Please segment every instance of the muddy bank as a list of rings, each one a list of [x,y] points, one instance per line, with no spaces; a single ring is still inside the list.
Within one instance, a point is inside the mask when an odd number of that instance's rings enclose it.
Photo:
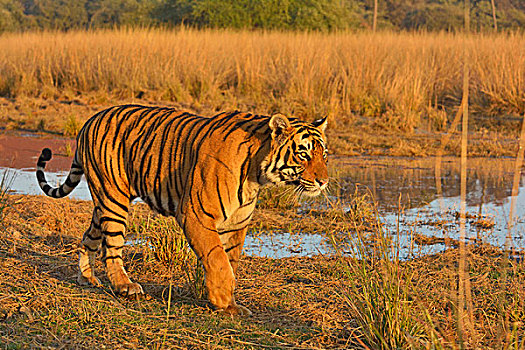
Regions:
[[[34,169],[38,158],[43,148],[50,148],[53,153],[53,158],[46,167],[46,170],[53,172],[69,170],[76,146],[75,140],[71,139],[51,137],[34,134],[24,134],[26,135],[4,133],[0,135],[0,167],[6,167],[18,169]]]
[[[330,120],[327,135],[330,150],[334,155],[369,156],[409,156],[424,157],[438,154],[442,146],[444,155],[460,156],[460,135],[448,127],[438,132],[424,128],[411,132],[396,131],[387,127],[381,123],[377,123],[377,118],[352,116],[347,121],[345,116],[334,115]],[[193,106],[174,102],[133,99],[102,98],[88,95],[76,97],[72,100],[58,100],[28,97],[15,99],[0,98],[0,128],[21,132],[31,130],[35,132],[40,131],[74,137],[85,121],[97,112],[114,105],[133,103],[147,105],[159,105],[171,107],[205,116],[215,115],[218,110],[205,105]],[[515,157],[518,147],[518,131],[521,118],[506,122],[501,119],[496,125],[491,118],[484,123],[469,130],[469,156],[491,157],[508,156]],[[452,133],[447,145],[442,144],[444,132]],[[259,114],[263,111],[247,107],[240,110]],[[233,108],[226,105],[224,111]],[[470,125],[478,124],[473,121]]]

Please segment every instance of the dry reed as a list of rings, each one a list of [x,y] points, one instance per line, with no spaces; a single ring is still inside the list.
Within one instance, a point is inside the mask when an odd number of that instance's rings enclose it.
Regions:
[[[446,125],[447,115],[454,113],[461,96],[463,47],[467,46],[471,63],[471,108],[473,113],[491,117],[525,112],[525,37],[521,34],[463,36],[459,34],[431,33],[296,33],[182,29],[174,31],[155,29],[121,30],[61,33],[57,32],[6,34],[0,36],[0,96],[37,96],[47,98],[74,98],[79,95],[91,95],[95,100],[117,98],[177,102],[203,112],[236,108],[264,113],[279,111],[309,118],[324,114],[334,117],[336,123],[358,115],[373,118],[378,126],[410,131],[423,124],[434,130],[440,130]]]
[[[461,349],[465,346],[465,340],[468,344],[467,334],[474,338],[471,294],[466,247],[466,208],[467,186],[467,157],[468,135],[469,101],[470,74],[469,50],[465,47],[464,53],[463,70],[463,77],[462,120],[461,147],[460,202],[460,229],[458,273],[458,335]],[[465,4],[465,29],[468,34],[469,24],[468,4]],[[465,309],[468,311],[465,316]]]

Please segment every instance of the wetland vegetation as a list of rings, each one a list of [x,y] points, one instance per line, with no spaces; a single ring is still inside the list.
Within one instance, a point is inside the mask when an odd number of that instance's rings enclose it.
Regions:
[[[487,203],[512,201],[520,187],[522,166],[514,158],[518,154],[522,117],[525,110],[525,36],[521,33],[490,34],[362,32],[293,32],[179,29],[125,29],[92,31],[5,33],[0,36],[0,125],[6,133],[32,133],[48,138],[73,138],[85,120],[100,109],[119,103],[163,104],[210,116],[221,110],[238,109],[262,114],[280,112],[309,120],[329,115],[328,136],[334,187],[326,198],[297,207],[280,189],[262,193],[250,234],[289,232],[299,235],[322,233],[335,250],[330,254],[279,259],[246,255],[242,258],[236,298],[255,312],[252,317],[232,319],[212,312],[202,291],[202,273],[173,220],[156,216],[139,203],[134,205],[125,260],[132,278],[143,283],[149,297],[135,302],[116,297],[104,276],[101,289],[80,287],[76,283],[78,242],[90,219],[91,202],[7,193],[6,181],[0,196],[0,344],[2,348],[51,347],[82,348],[295,348],[364,349],[419,348],[442,349],[474,348],[525,349],[525,270],[521,242],[514,251],[497,241],[473,238],[460,250],[459,208],[442,216],[433,211],[425,216],[411,211],[443,198],[459,198],[461,173],[456,161],[435,162],[443,155],[459,156],[461,143],[458,125],[461,110],[464,49],[470,54],[470,112],[468,156],[510,157],[507,162],[470,160],[467,180],[471,230],[499,225],[483,215]],[[438,228],[440,249],[433,251],[419,249],[434,242],[418,230],[423,227]],[[66,161],[72,154],[71,141],[59,141]],[[503,230],[507,230],[508,206],[499,206]],[[438,155],[431,159],[393,157]],[[383,223],[387,210],[392,216],[391,225]],[[518,174],[518,186],[513,185],[513,174]],[[411,214],[418,219],[405,225]],[[406,247],[399,237],[410,238]],[[468,278],[459,277],[466,270]]]
[[[0,341],[6,348],[64,346],[71,348],[115,347],[132,348],[329,348],[333,349],[362,348],[456,348],[458,344],[456,298],[458,249],[449,246],[442,253],[419,255],[409,260],[400,260],[395,235],[385,231],[367,208],[359,208],[363,217],[357,221],[354,213],[336,209],[314,212],[318,220],[280,229],[308,231],[310,225],[324,222],[323,229],[333,240],[346,238],[336,244],[339,254],[277,259],[246,256],[241,261],[236,298],[255,312],[252,317],[235,319],[214,313],[209,307],[202,291],[202,274],[193,256],[183,243],[180,231],[172,219],[153,215],[143,204],[133,206],[129,236],[133,242],[124,248],[131,277],[143,283],[148,296],[145,300],[129,301],[114,295],[106,278],[102,275],[103,288],[87,288],[76,285],[78,242],[90,219],[91,202],[65,199],[56,201],[42,196],[9,195],[5,198],[0,237],[0,306]],[[514,349],[523,347],[525,296],[523,285],[525,269],[522,259],[508,258],[502,249],[485,244],[468,244],[468,256],[471,298],[468,329],[462,340],[467,348],[484,347]],[[259,209],[250,230],[270,229],[279,230],[274,224],[282,221],[283,211],[293,216],[292,209]],[[99,272],[104,269],[99,261]]]

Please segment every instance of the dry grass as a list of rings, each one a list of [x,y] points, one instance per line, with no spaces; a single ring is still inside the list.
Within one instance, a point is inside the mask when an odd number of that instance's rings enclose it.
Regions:
[[[471,60],[471,107],[473,114],[484,117],[482,125],[489,128],[506,116],[522,113],[525,109],[525,37],[521,34],[483,35],[468,36],[439,33],[296,33],[182,29],[178,31],[136,29],[89,32],[2,34],[0,40],[0,95],[13,97],[36,96],[48,99],[75,99],[82,94],[89,102],[103,104],[111,100],[145,99],[149,101],[168,101],[205,113],[228,109],[238,109],[269,113],[277,111],[312,119],[321,115],[329,115],[337,129],[345,128],[346,123],[367,120],[372,127],[411,132],[417,127],[434,131],[442,131],[461,100],[463,46],[467,46]]]
[[[80,227],[89,223],[90,202],[64,200],[54,201],[44,197],[15,196],[10,198],[10,209],[5,222],[9,229],[0,231],[0,346],[14,348],[26,346],[39,347],[66,345],[71,348],[129,347],[136,348],[203,348],[218,349],[271,347],[276,348],[322,348],[328,346],[342,347],[349,341],[345,329],[348,317],[336,310],[343,299],[336,293],[343,285],[340,269],[332,271],[333,261],[321,261],[319,265],[313,259],[292,259],[278,260],[251,258],[243,258],[238,281],[237,299],[257,313],[255,317],[244,319],[233,319],[213,313],[204,299],[198,298],[190,286],[184,265],[168,266],[159,260],[154,248],[146,244],[134,244],[125,247],[124,253],[130,277],[141,282],[150,297],[137,303],[114,297],[107,280],[101,273],[103,289],[79,287],[75,282],[77,253],[76,246],[83,231]],[[170,224],[170,219],[150,218],[150,224],[144,225],[150,214],[137,205],[132,213],[131,235],[140,227],[148,229]],[[170,318],[166,319],[169,290],[173,284]],[[59,221],[56,212],[62,212],[63,221]],[[77,215],[65,215],[74,210]],[[100,261],[97,269],[102,270]]]
[[[0,235],[0,345],[7,348],[38,347],[98,348],[102,346],[132,348],[207,348],[211,349],[252,348],[306,348],[310,349],[387,348],[393,344],[407,348],[457,348],[456,294],[458,249],[451,249],[441,254],[427,256],[404,262],[392,258],[397,249],[377,232],[366,236],[356,235],[352,237],[354,244],[368,244],[375,234],[376,243],[367,247],[374,252],[359,259],[334,257],[275,259],[243,257],[239,273],[237,299],[256,313],[250,318],[233,319],[212,313],[204,299],[195,296],[183,264],[173,268],[159,261],[154,249],[149,244],[133,244],[126,247],[124,253],[130,276],[143,284],[150,298],[137,302],[131,302],[114,296],[106,278],[100,273],[104,287],[100,289],[81,287],[75,283],[77,268],[77,243],[90,218],[91,202],[55,200],[40,196],[9,196],[8,207]],[[476,337],[467,334],[466,348],[520,349],[524,347],[525,317],[525,266],[522,261],[509,260],[505,280],[501,280],[503,255],[499,249],[469,246],[466,258],[469,264]],[[170,220],[153,217],[143,206],[135,206],[131,216],[131,235],[153,228],[161,230],[169,229]],[[170,319],[166,318],[170,285],[172,289]],[[373,317],[363,328],[362,317]],[[392,337],[380,338],[393,332]],[[506,316],[508,323],[501,323]]]

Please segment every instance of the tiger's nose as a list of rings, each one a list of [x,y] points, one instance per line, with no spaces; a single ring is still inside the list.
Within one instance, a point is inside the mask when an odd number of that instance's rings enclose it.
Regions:
[[[315,181],[317,186],[322,190],[326,187],[328,183],[328,179],[316,179]]]

